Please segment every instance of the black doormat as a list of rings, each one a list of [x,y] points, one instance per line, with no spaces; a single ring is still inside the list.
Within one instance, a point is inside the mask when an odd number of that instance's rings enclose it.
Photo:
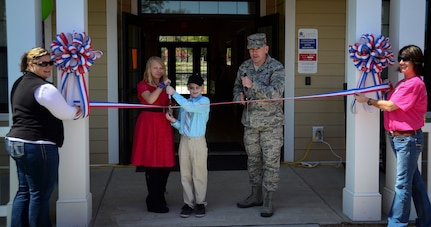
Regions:
[[[229,154],[209,155],[208,158],[208,170],[213,170],[211,171],[218,170],[246,170],[247,168],[247,156],[244,152],[244,154]]]
[[[230,152],[228,151],[237,152],[244,152],[245,154],[245,150],[243,146],[243,145],[237,142],[210,142],[212,143],[208,143],[208,148],[210,152],[225,151]]]
[[[209,153],[208,158],[208,170],[246,170],[247,166],[246,167],[247,161],[247,156],[244,148],[241,143],[235,142],[224,142],[214,143],[214,142],[208,144]]]
[[[215,143],[208,143],[208,171],[235,170],[247,170],[247,156],[243,146],[239,143],[235,142],[219,142]],[[173,171],[179,171],[178,160],[178,152],[176,158],[176,164]],[[178,150],[178,144],[176,144],[176,153]]]

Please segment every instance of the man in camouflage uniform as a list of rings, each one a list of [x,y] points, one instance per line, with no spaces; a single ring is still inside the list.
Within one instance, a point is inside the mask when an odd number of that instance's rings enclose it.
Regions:
[[[256,206],[262,206],[261,213],[261,217],[271,217],[273,213],[272,199],[274,191],[278,188],[280,165],[280,154],[283,143],[283,128],[284,122],[283,101],[267,101],[263,102],[258,100],[265,100],[282,98],[284,93],[285,71],[282,64],[268,54],[269,47],[266,42],[266,36],[263,32],[247,36],[248,43],[247,47],[251,58],[242,63],[238,70],[233,93],[234,101],[240,101],[245,106],[243,112],[241,121],[244,126],[244,143],[248,158],[247,163],[249,178],[252,188],[251,194],[245,199],[237,203],[237,207],[244,208]]]

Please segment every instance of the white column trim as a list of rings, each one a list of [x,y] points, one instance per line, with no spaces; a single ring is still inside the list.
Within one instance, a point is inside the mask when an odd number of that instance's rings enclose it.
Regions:
[[[118,69],[118,48],[117,11],[117,4],[112,4],[112,0],[106,0],[107,38],[107,49],[103,56],[107,58],[107,64],[108,102],[118,102],[118,76],[119,78]],[[108,160],[109,164],[118,164],[119,162],[119,110],[115,108],[109,108],[108,111]]]
[[[285,97],[295,97],[295,53],[296,47],[295,43],[297,31],[296,30],[296,0],[285,0],[285,63],[284,61],[286,77],[285,78]],[[295,137],[294,132],[295,127],[294,122],[295,109],[293,100],[285,100],[284,103],[285,123],[284,130],[284,162],[294,162],[294,141]]]
[[[260,12],[260,17],[266,16],[266,11],[267,7],[266,0],[260,0],[260,10],[259,14]]]

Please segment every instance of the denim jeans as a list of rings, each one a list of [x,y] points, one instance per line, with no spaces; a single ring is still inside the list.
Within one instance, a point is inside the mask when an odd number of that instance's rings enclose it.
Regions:
[[[24,226],[37,227],[48,227],[52,226],[50,219],[50,212],[49,201],[55,185],[58,175],[59,159],[58,148],[56,145],[42,144],[36,144],[13,141],[5,139],[6,152],[15,160],[17,168],[18,180],[19,184],[17,192],[13,202],[11,222],[11,226],[18,227]]]
[[[395,190],[395,193],[392,205],[388,215],[388,227],[404,226],[408,226],[411,206],[411,198],[413,198],[414,203],[417,213],[416,226],[425,227],[431,226],[431,205],[429,200],[424,182],[418,168],[418,160],[423,148],[423,136],[422,132],[418,132],[416,135],[410,136],[403,136],[389,137],[390,143],[396,157],[397,163]]]

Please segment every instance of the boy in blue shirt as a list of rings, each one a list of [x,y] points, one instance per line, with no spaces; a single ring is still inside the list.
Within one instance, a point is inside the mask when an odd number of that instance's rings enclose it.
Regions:
[[[207,178],[208,173],[207,166],[207,162],[208,150],[205,135],[207,122],[209,118],[210,104],[210,99],[202,95],[204,81],[200,75],[191,75],[188,80],[187,87],[190,93],[190,98],[186,99],[178,93],[170,86],[165,87],[167,94],[171,95],[181,107],[179,114],[178,119],[174,118],[171,114],[167,113],[166,117],[174,128],[178,129],[181,136],[178,153],[181,179],[183,190],[183,195],[184,205],[181,210],[180,216],[185,218],[190,216],[194,210],[196,217],[204,217],[206,214],[205,208],[206,204]]]

